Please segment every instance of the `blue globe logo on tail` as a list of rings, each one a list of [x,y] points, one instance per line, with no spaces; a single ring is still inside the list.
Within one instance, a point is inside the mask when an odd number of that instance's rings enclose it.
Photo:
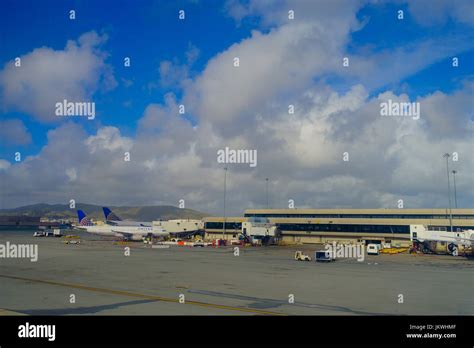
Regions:
[[[103,208],[104,215],[106,219],[106,221],[121,221],[121,218],[120,218],[107,207],[103,207],[102,210]]]
[[[78,221],[80,226],[93,226],[93,225],[92,221],[88,218],[87,217],[85,213],[81,210],[77,210],[78,216]]]

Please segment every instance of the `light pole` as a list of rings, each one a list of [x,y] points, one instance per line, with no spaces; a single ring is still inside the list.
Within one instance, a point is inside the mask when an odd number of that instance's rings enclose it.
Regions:
[[[269,209],[269,203],[268,188],[268,184],[269,178],[264,179],[266,180],[266,195],[267,209]]]
[[[224,214],[223,229],[223,233],[222,237],[223,241],[225,239],[226,227],[226,181],[227,167],[224,167]]]
[[[455,208],[459,207],[457,205],[457,197],[456,182],[455,175],[457,172],[456,170],[452,170],[454,186],[454,192]]]
[[[449,153],[446,153],[442,156],[446,158],[446,165],[448,184],[448,197],[449,202],[450,226],[450,231],[453,232],[452,219],[451,201],[450,190],[449,168],[449,157],[450,157]]]

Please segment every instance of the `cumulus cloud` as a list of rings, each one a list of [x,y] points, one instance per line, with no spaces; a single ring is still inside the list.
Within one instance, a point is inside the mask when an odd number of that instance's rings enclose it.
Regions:
[[[114,127],[103,127],[98,130],[97,135],[89,136],[85,142],[88,147],[91,154],[93,154],[97,151],[101,150],[118,151],[116,150],[124,151],[128,151],[132,148],[133,143],[132,139],[126,137],[122,137],[118,129]]]
[[[427,0],[417,0],[415,1],[407,1],[410,13],[412,14],[416,21],[425,26],[431,26],[444,24],[451,19],[469,25],[474,25],[474,2],[470,0],[437,1]]]
[[[48,143],[39,153],[0,172],[0,181],[8,183],[4,190],[9,206],[44,200],[46,192],[49,201],[66,202],[73,198],[79,201],[113,204],[176,204],[183,198],[187,207],[215,214],[222,214],[224,170],[217,160],[217,150],[227,147],[258,150],[258,164],[255,169],[243,164],[228,165],[227,182],[227,206],[230,214],[240,215],[245,208],[265,206],[265,177],[270,178],[269,191],[271,207],[286,207],[291,198],[299,208],[308,207],[396,207],[399,199],[403,199],[405,207],[446,207],[444,152],[459,153],[459,161],[451,165],[457,169],[458,200],[461,207],[471,206],[474,164],[472,154],[472,84],[466,83],[459,90],[448,93],[436,92],[425,96],[413,97],[388,90],[374,94],[374,87],[389,83],[397,77],[410,75],[453,51],[446,45],[425,61],[426,55],[437,44],[429,43],[383,53],[366,55],[367,61],[350,58],[356,67],[351,74],[341,70],[341,60],[346,50],[351,31],[361,28],[355,14],[363,2],[291,2],[297,21],[287,22],[288,2],[278,2],[268,8],[265,1],[251,1],[243,5],[235,2],[228,4],[241,6],[233,14],[240,20],[249,15],[261,17],[263,27],[211,59],[202,73],[184,86],[182,101],[173,93],[166,93],[163,104],[151,103],[143,112],[134,137],[125,136],[116,126],[100,127],[89,136],[81,126],[68,123],[48,133]],[[390,99],[396,102],[420,102],[421,119],[380,116],[380,104]],[[341,90],[330,86],[325,77],[331,74],[347,75],[347,89]],[[393,70],[374,81],[368,71],[383,72],[379,59],[384,59],[387,65],[394,63]],[[197,124],[193,124],[177,111],[181,103],[197,118]],[[130,162],[124,161],[124,151],[130,151]],[[235,69],[232,61],[237,56],[241,65]],[[289,113],[289,104],[294,105],[295,113]],[[396,65],[397,60],[408,63]],[[349,161],[343,160],[347,152]]]
[[[70,168],[66,170],[66,174],[71,182],[76,180],[77,178],[77,173],[75,169],[76,168]]]
[[[216,161],[216,146],[229,144],[229,140],[257,149],[259,161],[257,168],[239,165],[228,165],[228,208],[230,213],[239,215],[245,207],[262,207],[265,203],[264,177],[270,177],[270,202],[273,207],[285,207],[292,198],[298,207],[395,207],[399,199],[403,199],[406,207],[445,207],[445,163],[442,155],[446,152],[457,152],[460,160],[451,166],[457,169],[458,199],[460,206],[467,206],[472,199],[472,193],[474,162],[472,155],[472,138],[469,132],[454,135],[449,132],[435,134],[443,124],[439,124],[447,110],[459,110],[458,115],[452,115],[452,120],[459,128],[472,129],[473,124],[463,108],[469,103],[471,86],[465,85],[464,89],[451,94],[437,93],[413,100],[402,94],[398,95],[388,91],[370,98],[362,86],[355,86],[343,95],[328,88],[310,90],[298,100],[300,106],[290,118],[286,111],[270,108],[266,110],[272,117],[263,117],[261,123],[262,137],[256,137],[250,132],[235,138],[223,139],[200,128],[196,128],[178,116],[166,117],[166,110],[174,105],[152,105],[145,112],[142,121],[162,127],[158,133],[141,130],[134,139],[126,137],[116,127],[101,127],[95,134],[87,135],[81,126],[68,123],[48,133],[48,143],[37,156],[29,157],[5,170],[0,171],[0,181],[9,184],[2,190],[9,206],[44,200],[46,192],[51,202],[66,202],[72,198],[83,201],[112,204],[177,204],[180,199],[184,199],[187,207],[218,214],[222,214],[223,166]],[[380,116],[380,103],[388,100],[408,102],[421,102],[421,119]],[[124,151],[130,151],[131,161],[124,161]],[[349,153],[349,161],[343,161],[343,152]]]
[[[0,170],[7,169],[11,166],[10,162],[6,161],[7,160],[0,159]]]
[[[264,22],[275,26],[267,33],[255,29],[249,38],[233,45],[209,61],[205,70],[187,90],[187,103],[192,105],[196,104],[197,114],[229,132],[228,121],[238,117],[244,122],[250,122],[255,117],[247,110],[257,110],[265,104],[270,102],[275,95],[298,95],[317,77],[335,70],[340,64],[345,45],[348,41],[351,28],[357,27],[359,23],[355,15],[358,2],[299,2],[290,4],[285,2],[252,1],[247,5],[249,13],[263,17]],[[288,20],[288,9],[294,9],[297,20]],[[233,67],[235,57],[239,59],[239,67]]]
[[[263,30],[254,30],[249,38],[233,45],[210,60],[202,74],[185,88],[184,102],[203,122],[225,137],[235,136],[244,128],[259,129],[259,113],[269,105],[286,98],[287,104],[281,106],[287,108],[289,104],[294,104],[297,97],[316,84],[323,87],[327,82],[335,79],[344,90],[361,83],[369,94],[380,88],[390,86],[454,54],[459,54],[473,47],[472,42],[464,37],[431,38],[416,42],[409,42],[401,46],[377,51],[369,47],[357,47],[347,52],[351,33],[362,28],[363,24],[356,16],[359,9],[369,2],[363,1],[321,2],[303,1],[299,2],[281,1],[253,1],[245,2],[231,1],[227,3],[227,11],[232,15],[235,8],[237,19],[242,21],[242,16],[256,16],[261,19]],[[342,63],[344,57],[349,57],[350,67],[344,67]],[[290,8],[295,14],[295,20],[287,19]],[[232,66],[235,58],[239,59],[239,67]]]
[[[26,113],[42,121],[52,121],[58,119],[55,115],[55,104],[66,99],[73,102],[90,101],[96,91],[100,89],[107,90],[114,88],[117,84],[113,75],[112,68],[105,62],[107,54],[100,48],[107,39],[107,35],[99,35],[93,31],[81,35],[76,41],[72,40],[68,41],[64,50],[56,50],[46,47],[41,47],[19,57],[21,61],[21,67],[15,66],[15,60],[7,62],[0,74],[0,100],[4,110],[13,110]]]

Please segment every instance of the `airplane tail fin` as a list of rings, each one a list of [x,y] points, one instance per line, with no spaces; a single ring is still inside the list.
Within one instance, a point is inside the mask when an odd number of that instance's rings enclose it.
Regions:
[[[93,225],[92,221],[88,218],[87,217],[85,213],[81,210],[77,210],[78,218],[79,225],[84,226],[89,226]]]
[[[104,217],[105,215],[106,221],[120,221],[122,220],[107,207],[103,207]]]

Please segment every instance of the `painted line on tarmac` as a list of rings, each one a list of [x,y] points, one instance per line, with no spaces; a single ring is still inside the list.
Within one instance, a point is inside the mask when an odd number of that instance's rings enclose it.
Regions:
[[[6,309],[0,308],[0,316],[22,316],[27,315],[19,312],[13,311]]]
[[[78,284],[65,283],[54,281],[20,277],[0,274],[0,278],[4,278],[18,280],[65,287],[90,291],[102,293],[132,297],[167,302],[180,303],[178,299],[143,294],[126,291],[92,287],[86,285]],[[192,301],[186,300],[183,304],[193,305],[197,306],[227,310],[232,311],[237,311],[255,314],[256,315],[265,315],[280,316],[285,314],[276,312],[260,310],[259,309],[238,307],[208,303],[197,301]]]

